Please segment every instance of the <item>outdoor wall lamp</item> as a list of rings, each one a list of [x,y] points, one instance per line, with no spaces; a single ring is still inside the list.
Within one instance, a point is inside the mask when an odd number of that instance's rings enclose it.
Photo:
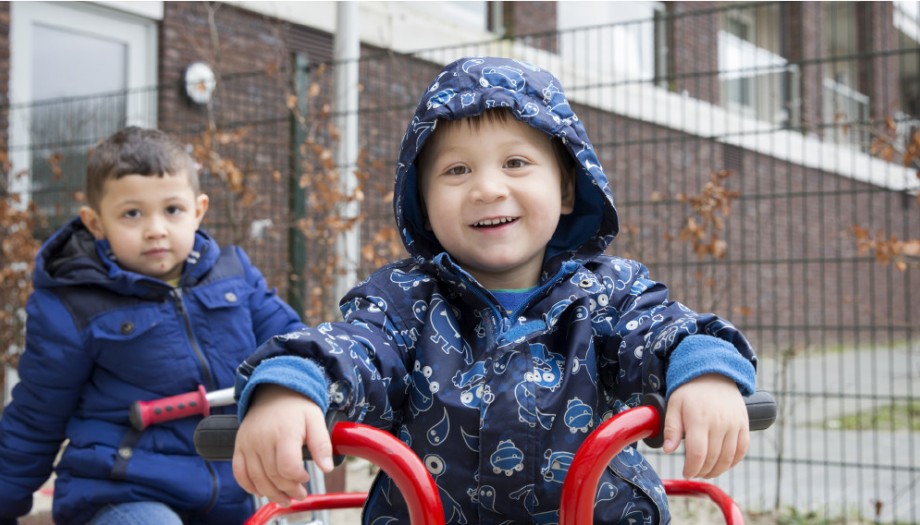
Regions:
[[[216,79],[213,71],[205,62],[194,62],[187,67],[184,73],[185,89],[186,94],[192,102],[201,105],[205,105],[209,103],[216,85]]]

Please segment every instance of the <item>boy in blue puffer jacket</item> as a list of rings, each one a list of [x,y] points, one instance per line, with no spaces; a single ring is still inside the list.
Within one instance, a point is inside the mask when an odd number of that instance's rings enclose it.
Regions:
[[[321,468],[330,469],[330,443],[323,417],[325,410],[341,410],[351,419],[384,428],[399,436],[422,458],[439,487],[447,524],[556,523],[566,467],[588,433],[607,417],[638,402],[645,392],[668,396],[664,451],[672,452],[685,440],[684,476],[715,477],[737,463],[748,450],[748,423],[742,395],[754,393],[756,360],[749,344],[731,324],[711,314],[699,314],[668,298],[666,286],[651,280],[642,264],[603,253],[619,229],[610,186],[586,133],[554,76],[534,65],[503,58],[466,58],[446,66],[423,95],[404,137],[396,171],[394,207],[397,224],[410,258],[384,266],[342,298],[343,320],[273,338],[241,366],[238,388],[241,421],[233,469],[243,488],[282,504],[305,495],[301,484],[308,478],[299,457],[304,442]],[[661,481],[635,448],[627,448],[611,462],[600,480],[594,523],[613,524],[657,524],[671,521]],[[365,504],[364,523],[407,523],[407,506],[390,479],[380,473]]]
[[[232,386],[237,365],[259,345],[274,335],[303,327],[297,314],[277,297],[239,247],[221,247],[199,227],[208,207],[208,196],[200,192],[196,165],[184,148],[161,131],[128,127],[101,143],[89,157],[86,185],[87,206],[41,247],[34,274],[34,292],[28,301],[26,349],[20,359],[18,383],[0,421],[0,524],[10,524],[30,511],[33,493],[56,471],[53,512],[56,524],[122,524],[241,523],[253,511],[252,498],[235,483],[229,464],[207,463],[196,454],[192,438],[198,418],[180,419],[135,431],[128,420],[131,403],[194,391],[200,385],[211,391]],[[57,465],[53,464],[64,440],[68,442]]]

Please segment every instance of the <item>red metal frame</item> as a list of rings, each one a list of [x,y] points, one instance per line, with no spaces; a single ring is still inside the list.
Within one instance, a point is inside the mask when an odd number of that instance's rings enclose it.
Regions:
[[[390,476],[405,497],[412,525],[444,525],[444,513],[437,486],[422,462],[407,445],[388,432],[365,425],[347,422],[342,422],[335,425],[331,433],[334,454],[365,458],[378,466]],[[364,494],[328,494],[310,496],[294,504],[300,511],[332,507],[321,507],[322,500],[327,500],[341,508],[363,505]],[[247,521],[246,525],[261,525],[276,515],[296,512],[290,507],[284,508],[271,503],[263,514],[262,509]]]
[[[719,508],[722,513],[727,525],[744,525],[744,517],[741,510],[728,494],[714,484],[692,480],[663,480],[666,493],[670,495],[696,497],[707,497],[713,501]]]
[[[657,409],[650,406],[640,406],[614,415],[588,436],[574,457],[563,485],[559,518],[559,525],[586,525],[592,523],[597,485],[607,465],[623,448],[635,442],[657,434],[661,427],[661,417]],[[334,454],[362,457],[376,464],[393,479],[409,506],[410,520],[413,525],[444,525],[443,509],[436,484],[420,460],[408,446],[387,432],[358,423],[338,423],[331,432]],[[365,493],[335,493],[310,496],[287,507],[281,507],[273,503],[263,507],[247,521],[246,525],[262,525],[279,515],[312,510],[345,508],[362,506],[366,497]],[[719,507],[727,525],[744,525],[744,517],[739,507],[722,489],[710,483],[691,480],[664,480],[664,488],[669,495],[697,497],[708,497]]]
[[[560,504],[559,525],[584,525],[593,523],[593,513],[597,486],[601,476],[610,461],[627,445],[650,436],[658,432],[660,428],[660,416],[657,410],[649,406],[640,406],[611,417],[588,436],[574,457],[564,482]]]
[[[274,502],[262,506],[246,521],[244,525],[262,525],[279,516],[315,510],[330,510],[348,508],[360,508],[366,499],[367,493],[330,493],[311,495],[302,500],[296,501],[287,507],[282,507]]]
[[[601,475],[611,460],[625,447],[632,443],[657,434],[661,427],[661,417],[657,409],[649,406],[639,406],[611,417],[588,436],[574,457],[563,486],[560,510],[560,525],[584,525],[593,523],[593,515],[596,491]],[[710,483],[690,480],[663,480],[667,495],[708,497],[720,508],[727,525],[744,525],[744,518],[739,507],[722,489]]]

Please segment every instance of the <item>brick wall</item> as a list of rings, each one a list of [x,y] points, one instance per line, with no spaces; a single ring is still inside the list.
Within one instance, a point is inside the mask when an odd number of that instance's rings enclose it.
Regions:
[[[857,257],[849,228],[854,225],[896,232],[899,238],[920,238],[915,204],[901,195],[667,129],[586,108],[577,109],[612,180],[624,227],[612,250],[649,263],[655,276],[670,284],[675,297],[699,309],[713,309],[748,329],[761,345],[777,346],[821,339],[820,329],[804,326],[865,326],[879,312],[914,312],[916,299],[909,298],[907,275]],[[190,105],[182,93],[181,76],[187,64],[200,59],[220,68],[222,83],[214,103],[214,119],[220,130],[246,131],[241,140],[218,145],[218,151],[242,168],[254,200],[243,207],[228,206],[243,197],[227,192],[213,174],[202,178],[213,202],[205,226],[223,243],[239,242],[275,287],[288,285],[291,188],[302,171],[291,165],[291,122],[285,118],[293,52],[306,53],[313,65],[331,59],[332,36],[224,5],[213,16],[219,47],[214,49],[207,3],[168,2],[161,26],[159,126],[191,142],[209,125],[207,108]],[[415,59],[365,47],[360,67],[362,112],[359,139],[368,183],[362,205],[369,219],[362,227],[362,239],[368,244],[382,228],[393,225],[391,205],[393,165],[402,136],[420,93],[439,67]],[[712,102],[719,100],[716,45],[719,21],[716,3],[669,3],[674,18],[671,49],[677,89]],[[698,193],[712,171],[727,168],[734,173],[726,184],[742,193],[723,233],[730,249],[724,261],[699,261],[676,235],[689,212],[677,195]],[[789,60],[806,62],[821,58],[820,7],[807,3],[786,6],[783,20],[788,22]],[[802,119],[809,127],[821,123],[821,65],[802,66]],[[892,104],[897,83],[889,78],[897,73],[885,57],[873,62],[872,94],[882,93],[879,104]],[[516,27],[539,31],[550,15],[521,8],[514,11]],[[882,27],[886,11],[879,7],[871,17],[869,42],[876,50],[890,44]],[[259,238],[248,238],[248,231],[237,232],[232,224],[269,217],[275,225]],[[0,3],[0,49],[8,50],[9,5]],[[0,54],[0,86],[5,94],[8,81],[8,55]],[[331,67],[322,74],[323,96],[328,97],[334,72]],[[769,329],[778,325],[802,327],[795,333]],[[302,282],[305,288],[322,287],[324,282]],[[374,266],[365,263],[361,272],[365,276]],[[703,16],[689,16],[691,10],[703,9]],[[835,305],[833,312],[821,309],[826,304]],[[536,2],[534,8],[549,9]]]
[[[851,228],[855,225],[894,233],[900,238],[920,238],[917,200],[912,196],[879,188],[702,138],[678,134],[671,130],[585,108],[577,108],[611,181],[621,218],[621,233],[611,247],[611,253],[641,260],[650,267],[652,276],[668,284],[673,298],[699,310],[716,312],[737,323],[762,351],[860,340],[859,327],[895,325],[913,326],[918,297],[910,295],[911,272],[898,272],[893,266],[859,258]],[[724,186],[739,192],[721,237],[728,243],[724,260],[696,257],[689,243],[678,239],[681,227],[691,214],[687,205],[677,199],[679,194],[699,195],[711,172],[725,169],[733,171]]]
[[[311,62],[323,62],[331,59],[333,42],[330,35],[225,5],[209,13],[209,3],[200,2],[167,2],[160,30],[160,65],[159,126],[191,142],[200,141],[211,119],[220,131],[239,134],[237,139],[213,146],[221,157],[231,160],[244,174],[249,193],[243,194],[227,191],[227,184],[212,172],[203,172],[202,185],[211,197],[211,207],[204,225],[223,244],[241,244],[271,284],[284,290],[288,281],[289,206],[291,179],[291,121],[280,117],[288,114],[286,104],[291,91],[293,53],[305,53]],[[204,60],[218,73],[219,82],[210,116],[207,107],[190,103],[183,92],[182,76],[188,64]],[[251,237],[249,227],[253,220],[270,220],[272,225],[256,237]]]
[[[781,11],[781,21],[788,29],[788,44],[786,48],[786,57],[790,63],[798,64],[800,75],[799,86],[801,103],[799,107],[801,126],[802,130],[820,136],[824,133],[820,124],[823,122],[823,65],[818,59],[827,56],[823,39],[824,29],[823,5],[819,2],[789,2],[783,4]]]
[[[877,120],[894,116],[900,107],[900,83],[891,80],[898,77],[898,55],[883,53],[898,47],[897,32],[893,30],[892,24],[894,7],[892,2],[859,2],[856,7],[857,19],[857,37],[860,52],[869,55],[860,68],[858,83],[858,89],[871,97],[870,115]]]
[[[519,37],[527,35],[524,40],[530,45],[546,51],[554,52],[558,51],[557,20],[556,2],[526,1],[518,1],[514,2],[502,2],[503,13],[505,28],[505,37]]]
[[[893,268],[858,259],[849,229],[856,224],[873,229],[894,225],[903,238],[920,236],[919,226],[909,222],[917,211],[904,203],[902,196],[709,140],[579,107],[579,114],[589,127],[589,133],[612,180],[625,228],[611,250],[649,263],[655,276],[670,284],[674,297],[697,309],[717,311],[743,327],[760,348],[818,343],[828,336],[820,326],[858,326],[884,310],[872,306],[891,303],[897,312],[911,312],[911,299],[907,294],[906,276],[894,273]],[[362,242],[369,243],[378,231],[393,224],[391,202],[393,164],[404,129],[423,88],[438,67],[380,50],[364,48],[360,71],[362,85],[360,144],[369,181],[362,206],[369,219],[362,225]],[[674,3],[673,60],[678,88],[715,103],[719,97],[716,45],[720,14],[706,11],[717,4],[689,5]],[[726,185],[741,192],[723,233],[729,251],[723,261],[699,260],[686,243],[675,239],[689,212],[677,195],[698,193],[712,172],[725,168],[734,172]],[[168,5],[164,23],[163,82],[177,82],[182,68],[193,59],[209,58],[205,10],[198,4]],[[230,42],[222,53],[242,53],[250,47],[262,50],[236,71],[244,71],[247,63],[270,69],[277,47],[296,40],[289,35],[308,31],[276,24],[273,29],[255,29],[272,21],[224,6],[218,16],[222,42]],[[814,29],[820,25],[820,5],[788,5],[782,19],[789,21],[789,60],[808,62],[823,57],[821,39]],[[247,161],[255,177],[265,177],[260,168],[284,159],[287,131],[281,127],[261,129],[259,137],[233,154]],[[816,128],[821,122],[821,65],[803,66],[801,80],[803,121]],[[277,239],[280,247],[244,244],[268,273],[285,261],[283,239]],[[173,103],[183,122],[168,121],[177,128],[204,117],[201,109],[188,107],[178,94],[164,94],[164,108]],[[283,92],[265,85],[241,84],[240,90],[269,103]],[[259,198],[276,213],[282,213],[288,187],[284,184]],[[517,27],[525,27],[526,17],[541,18],[523,8],[516,13]],[[323,90],[331,90],[332,69],[326,70]],[[211,225],[221,221],[220,211],[215,210]],[[689,16],[690,10],[704,9],[704,15]],[[374,269],[372,264],[364,264],[362,275]],[[162,111],[161,119],[166,122],[172,112]],[[888,217],[871,211],[887,209]],[[308,281],[307,288],[325,285]],[[259,150],[274,141],[273,149]]]
[[[708,1],[694,2],[677,1],[668,3],[668,12],[672,16],[670,28],[671,42],[669,48],[671,61],[669,63],[674,80],[673,86],[675,91],[680,92],[686,91],[690,96],[716,104],[720,102],[720,89],[717,76],[709,74],[700,75],[699,72],[712,72],[718,70],[718,53],[714,52],[718,47],[717,41],[720,24],[720,13],[714,10],[721,3]],[[693,13],[697,11],[704,14]]]

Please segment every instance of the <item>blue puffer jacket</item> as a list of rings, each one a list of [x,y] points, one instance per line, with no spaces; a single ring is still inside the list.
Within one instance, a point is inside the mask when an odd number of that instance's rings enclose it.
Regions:
[[[191,440],[198,416],[152,426],[139,433],[131,429],[128,410],[133,401],[154,399],[194,391],[200,383],[209,391],[232,386],[237,365],[259,345],[273,335],[302,327],[295,312],[268,289],[263,278],[240,248],[222,248],[201,230],[176,289],[156,279],[123,270],[107,257],[108,242],[95,241],[77,218],[50,237],[40,251],[34,275],[34,292],[28,303],[27,346],[19,365],[20,381],[0,420],[0,523],[12,522],[30,510],[33,492],[47,480],[63,440],[69,440],[55,472],[54,522],[73,525],[86,522],[100,507],[110,503],[144,500],[161,501],[186,514],[191,522],[240,523],[252,512],[251,500],[234,481],[229,463],[207,463],[197,456]]]
[[[394,205],[397,223],[411,257],[381,268],[342,299],[344,320],[274,338],[240,367],[240,410],[244,413],[256,384],[275,383],[297,390],[329,408],[342,410],[352,419],[388,429],[409,444],[423,460],[439,486],[447,524],[557,523],[562,483],[573,456],[589,432],[610,415],[638,402],[644,392],[666,393],[703,372],[719,372],[735,379],[745,394],[753,390],[754,356],[748,343],[732,325],[711,314],[699,314],[669,299],[666,287],[650,279],[643,264],[603,254],[618,229],[611,189],[582,125],[569,106],[556,77],[532,65],[499,58],[468,58],[448,65],[423,95],[403,141],[396,174]],[[574,213],[564,216],[547,250],[541,282],[517,310],[508,315],[493,295],[451,259],[423,223],[414,160],[439,119],[460,119],[498,107],[509,109],[515,117],[562,141],[579,166]],[[597,491],[596,523],[667,523],[670,519],[661,482],[642,456],[631,447],[612,460]],[[405,504],[392,481],[382,474],[375,482],[365,512],[365,523],[407,523]],[[681,366],[669,367],[671,356],[682,353]]]

